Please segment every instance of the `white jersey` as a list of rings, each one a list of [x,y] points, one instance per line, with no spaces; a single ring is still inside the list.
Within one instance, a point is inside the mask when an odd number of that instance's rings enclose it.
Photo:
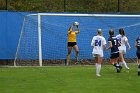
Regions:
[[[116,36],[119,41],[120,41],[121,45],[120,47],[119,45],[119,51],[122,52],[126,53],[126,41],[128,41],[127,37],[125,36],[123,36],[119,34],[119,35]]]
[[[93,46],[93,50],[92,54],[95,55],[96,54],[101,56],[102,58],[103,56],[103,45],[107,44],[106,43],[106,41],[104,37],[102,36],[100,36],[96,35],[98,36],[94,36],[91,43],[91,46]]]

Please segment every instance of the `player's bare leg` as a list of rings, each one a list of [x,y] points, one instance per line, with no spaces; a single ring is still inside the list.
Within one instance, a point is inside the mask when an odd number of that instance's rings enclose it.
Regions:
[[[113,60],[111,57],[110,61],[112,65],[116,68],[118,74],[119,72],[120,74],[120,67],[117,61],[117,58],[113,58]]]
[[[77,65],[78,61],[79,50],[77,45],[76,45],[73,47],[75,51],[76,63]]]
[[[120,60],[119,58],[120,62],[120,65],[125,67],[127,72],[129,71],[129,68],[126,63],[124,59],[124,54],[123,53],[119,53],[120,57],[119,56]]]
[[[100,73],[102,60],[102,59],[103,58],[98,55],[99,56],[95,57],[96,65],[96,76],[101,76]]]
[[[137,59],[138,67],[138,76],[140,76],[140,59]]]
[[[70,56],[72,49],[72,47],[68,47],[68,52],[67,57],[67,61],[66,65],[69,65],[70,60]]]
[[[140,65],[140,59],[137,58],[137,64]]]

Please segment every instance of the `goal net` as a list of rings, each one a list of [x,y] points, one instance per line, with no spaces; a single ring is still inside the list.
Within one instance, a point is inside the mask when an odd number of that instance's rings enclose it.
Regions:
[[[139,29],[140,27],[140,15],[131,15],[111,14],[72,14],[52,13],[39,13],[37,14],[30,14],[25,16],[20,36],[16,53],[14,63],[15,66],[20,66],[25,65],[23,66],[36,65],[40,66],[45,65],[56,65],[54,64],[60,65],[64,65],[66,61],[67,53],[67,36],[69,27],[76,21],[79,22],[80,33],[77,36],[77,44],[79,48],[79,61],[83,64],[94,64],[94,60],[92,56],[92,47],[90,46],[91,42],[93,36],[97,35],[97,29],[101,28],[103,31],[103,35],[106,39],[107,40],[109,36],[108,32],[110,28],[114,29],[115,33],[115,35],[117,35],[119,31],[117,30],[120,28],[124,28],[130,44],[132,48],[131,50],[127,51],[126,55],[125,56],[127,62],[135,63],[136,61],[136,56],[135,52],[136,50],[134,46],[134,42],[136,38],[140,33]],[[104,59],[105,59],[107,63],[109,63],[108,59],[110,58],[110,51],[105,51],[104,54]],[[75,52],[76,51],[72,50],[71,57],[71,63],[75,63]]]

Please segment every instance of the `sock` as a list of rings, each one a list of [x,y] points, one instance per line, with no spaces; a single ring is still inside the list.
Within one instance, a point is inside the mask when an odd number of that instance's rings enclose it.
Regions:
[[[75,56],[76,60],[77,63],[78,61],[78,56]]]
[[[96,74],[99,74],[98,63],[96,63]]]
[[[139,63],[138,70],[138,76],[140,76],[140,65]]]
[[[98,69],[100,75],[101,65],[102,64],[98,64]]]
[[[123,62],[122,63],[126,69],[129,69],[125,61]]]
[[[124,64],[121,62],[119,62],[119,65],[122,66]]]
[[[101,64],[97,63],[96,64],[96,74],[100,74],[101,66]]]

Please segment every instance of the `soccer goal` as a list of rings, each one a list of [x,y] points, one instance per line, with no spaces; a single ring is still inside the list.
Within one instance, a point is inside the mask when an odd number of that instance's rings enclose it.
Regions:
[[[103,34],[106,39],[107,40],[109,36],[108,33],[109,29],[111,28],[115,30],[115,35],[119,34],[118,33],[118,29],[120,28],[124,28],[126,32],[126,36],[128,37],[130,44],[132,48],[129,52],[128,49],[125,57],[129,63],[130,62],[135,63],[136,61],[136,57],[135,52],[136,50],[134,46],[134,42],[136,38],[140,33],[140,15],[132,15],[126,14],[128,15],[116,14],[78,14],[52,13],[39,13],[35,14],[29,14],[24,17],[24,20],[20,36],[16,53],[14,62],[14,66],[36,66],[34,65],[41,66],[49,65],[53,64],[62,65],[65,63],[67,55],[67,36],[69,27],[76,21],[79,22],[80,33],[77,36],[77,42],[79,49],[79,61],[84,64],[94,64],[94,61],[92,57],[92,48],[90,45],[93,36],[97,35],[96,31],[99,27],[103,30]],[[104,59],[108,60],[110,56],[110,51],[105,51],[104,54]],[[71,62],[75,62],[75,54],[74,49],[71,54]]]

